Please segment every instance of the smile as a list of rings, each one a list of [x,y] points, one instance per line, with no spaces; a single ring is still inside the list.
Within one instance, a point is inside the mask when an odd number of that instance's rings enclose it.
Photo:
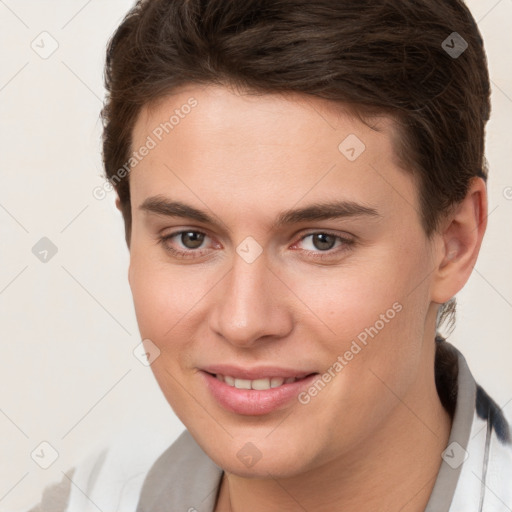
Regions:
[[[278,376],[272,377],[270,372],[264,377],[248,379],[249,378],[234,377],[227,374],[217,373],[212,373],[203,370],[199,372],[206,387],[214,400],[224,409],[238,415],[261,416],[282,409],[286,408],[298,403],[296,399],[299,393],[310,386],[313,381],[318,377],[318,373],[310,373],[297,376]]]
[[[228,375],[216,374],[215,377],[222,382],[223,382],[232,387],[239,389],[243,389],[247,390],[251,389],[256,390],[266,390],[282,386],[284,384],[289,384],[301,379],[294,377],[285,378],[281,377],[262,378],[253,380],[236,378]]]

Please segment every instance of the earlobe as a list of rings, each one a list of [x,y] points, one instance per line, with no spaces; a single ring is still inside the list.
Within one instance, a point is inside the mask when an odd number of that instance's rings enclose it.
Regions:
[[[457,206],[446,221],[440,234],[441,240],[438,253],[435,274],[432,285],[432,301],[440,304],[448,301],[460,291],[470,277],[478,256],[487,223],[487,195],[485,183],[482,178],[473,178],[466,196]]]

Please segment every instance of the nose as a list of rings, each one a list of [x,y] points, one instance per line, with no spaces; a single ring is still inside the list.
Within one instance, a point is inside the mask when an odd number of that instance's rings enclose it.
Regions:
[[[292,308],[288,307],[290,298],[293,294],[276,274],[275,270],[270,268],[263,252],[255,261],[249,263],[237,254],[234,255],[232,268],[216,287],[216,294],[212,298],[212,303],[209,316],[209,326],[215,333],[237,347],[250,347],[261,342],[263,338],[267,341],[284,337],[293,329]]]

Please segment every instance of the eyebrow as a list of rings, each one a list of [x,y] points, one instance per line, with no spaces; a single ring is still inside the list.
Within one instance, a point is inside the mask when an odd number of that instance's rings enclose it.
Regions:
[[[351,201],[340,200],[313,204],[302,208],[285,210],[280,213],[272,226],[273,229],[302,222],[358,217],[382,217],[376,209]],[[171,217],[176,217],[192,219],[196,221],[213,225],[217,224],[213,217],[204,211],[195,208],[179,201],[172,201],[160,195],[147,198],[139,207],[140,210],[150,213]]]

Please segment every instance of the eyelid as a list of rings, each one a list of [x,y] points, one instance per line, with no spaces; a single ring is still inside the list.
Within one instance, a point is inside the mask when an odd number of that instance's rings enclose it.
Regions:
[[[342,240],[347,241],[355,241],[355,237],[347,233],[343,234],[327,229],[318,229],[314,230],[311,230],[305,234],[301,234],[298,241],[302,241],[306,237],[317,234],[324,234],[335,237]]]

